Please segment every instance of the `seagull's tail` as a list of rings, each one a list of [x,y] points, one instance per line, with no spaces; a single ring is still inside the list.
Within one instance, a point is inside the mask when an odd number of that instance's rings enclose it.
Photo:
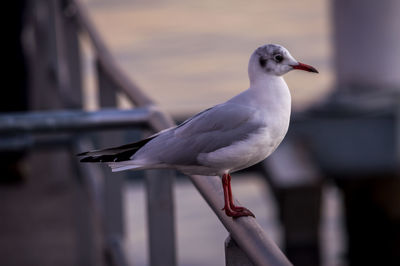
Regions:
[[[120,162],[129,161],[134,154],[142,147],[156,136],[152,136],[152,137],[133,143],[115,147],[99,150],[90,151],[81,153],[76,156],[85,156],[79,161],[84,162]],[[130,169],[134,168],[134,165],[132,165],[132,161],[130,161]],[[115,169],[119,169],[119,166],[115,166]],[[121,168],[121,170],[114,170],[117,171],[126,170]]]
[[[117,172],[131,169],[132,170],[136,170],[147,169],[148,167],[141,165],[136,164],[132,161],[124,161],[122,162],[111,162],[107,163],[110,168],[111,168],[112,172]]]

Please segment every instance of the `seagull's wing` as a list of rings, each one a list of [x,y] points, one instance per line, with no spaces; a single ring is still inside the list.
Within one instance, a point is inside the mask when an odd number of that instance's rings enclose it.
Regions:
[[[150,137],[137,142],[132,143],[116,147],[109,148],[97,150],[94,150],[77,154],[77,156],[85,156],[79,161],[84,162],[116,162],[130,160],[131,156],[147,143],[157,136],[154,135]]]
[[[258,110],[241,105],[229,103],[224,103],[204,111],[187,120],[180,125],[157,136],[141,148],[131,159],[141,161],[154,165],[198,165],[197,158],[200,153],[209,153],[247,138],[249,134],[255,133],[262,125],[254,120],[254,115]]]
[[[197,159],[199,154],[205,153],[209,153],[237,142],[246,139],[248,135],[257,131],[261,125],[254,120],[254,114],[257,110],[241,105],[229,103],[225,103],[206,110],[190,118],[178,126],[160,132],[148,138],[138,142],[101,150],[92,151],[79,154],[79,156],[86,156],[80,160],[83,162],[111,162],[113,168],[117,168],[121,165],[125,166],[131,164],[136,165],[138,169],[155,167],[159,165],[168,166],[173,166],[198,165]]]
[[[150,141],[155,138],[159,135],[165,132],[173,129],[175,127],[171,127],[161,131],[149,137],[136,142],[114,147],[96,150],[89,151],[77,154],[77,156],[85,156],[79,161],[84,162],[117,162],[130,160],[133,155],[141,148]]]

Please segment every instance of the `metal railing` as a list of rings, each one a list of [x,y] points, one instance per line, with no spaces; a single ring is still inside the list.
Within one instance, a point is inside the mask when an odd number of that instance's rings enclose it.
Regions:
[[[59,25],[54,27],[55,48],[66,36],[59,36],[62,32],[74,35],[74,40],[78,39],[78,34],[86,34],[94,49],[99,86],[101,107],[111,107],[116,105],[115,95],[117,90],[126,95],[137,108],[130,111],[103,110],[92,113],[90,112],[74,111],[8,115],[0,117],[0,134],[9,133],[26,133],[33,134],[39,132],[74,132],[110,128],[125,128],[135,126],[158,131],[175,125],[173,120],[166,114],[157,109],[152,100],[131,81],[120,68],[101,38],[92,22],[84,5],[78,0],[70,0],[57,7],[56,1],[50,1],[53,20],[64,26],[62,20],[67,17],[70,22],[68,31],[57,32]],[[221,209],[223,205],[223,196],[220,178],[215,176],[189,176],[192,182],[215,213],[230,234],[225,243],[226,253],[226,264],[230,266],[237,265],[292,265],[286,257],[264,231],[253,217],[245,217],[234,219],[227,217]],[[173,184],[173,175],[171,171],[151,171],[147,176],[148,215],[150,247],[150,262],[151,266],[164,265],[176,265],[174,203],[172,194]],[[105,220],[105,239],[111,265],[125,265],[126,261],[123,254],[120,241],[123,235],[122,225],[121,194],[122,178],[113,176],[105,176],[104,194],[109,199],[106,203],[104,214]],[[53,53],[57,58],[55,65],[55,72],[61,85],[59,90],[64,90],[73,83],[66,78],[64,60],[77,60],[70,58],[62,57],[60,51],[56,49]],[[92,176],[102,174],[91,167],[85,166],[79,166],[79,174]],[[90,143],[79,140],[75,148],[82,150],[90,147]],[[107,143],[111,133],[106,133],[102,145]],[[61,49],[79,49],[76,44],[71,47],[65,47]],[[29,145],[34,145],[34,141],[28,141]],[[3,148],[12,143],[4,144]],[[88,183],[96,182],[92,180]]]
[[[190,179],[213,210],[230,234],[233,239],[255,265],[292,265],[279,249],[269,238],[254,218],[250,217],[235,219],[226,216],[221,209],[223,205],[223,196],[220,178],[213,176],[208,177],[200,176],[191,176]],[[90,21],[86,10],[83,5],[78,2],[80,1],[75,1],[78,20],[82,29],[86,31],[90,37],[96,50],[98,58],[98,63],[107,71],[115,77],[116,81],[120,82],[120,87],[127,95],[131,101],[139,106],[151,105],[152,102],[138,87],[133,84],[129,80],[118,67]],[[174,125],[171,118],[164,113],[160,113],[150,122],[154,130],[160,130]],[[166,241],[162,239],[151,239],[154,241]],[[153,198],[153,200],[158,201],[158,199]],[[228,250],[231,247],[227,245]]]

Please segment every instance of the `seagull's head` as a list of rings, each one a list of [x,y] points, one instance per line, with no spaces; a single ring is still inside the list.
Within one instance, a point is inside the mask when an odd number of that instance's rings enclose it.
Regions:
[[[268,44],[260,47],[255,50],[250,59],[249,66],[249,74],[251,79],[253,75],[254,76],[268,74],[270,75],[281,76],[290,71],[294,69],[302,70],[310,72],[318,73],[318,71],[313,67],[309,65],[299,62],[293,58],[287,49],[280,45],[274,44]]]

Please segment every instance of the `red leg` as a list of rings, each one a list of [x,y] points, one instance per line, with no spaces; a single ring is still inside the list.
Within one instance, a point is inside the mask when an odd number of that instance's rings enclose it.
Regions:
[[[228,187],[229,203],[232,210],[239,212],[244,212],[248,214],[248,216],[252,216],[255,217],[255,216],[251,211],[246,208],[240,206],[236,206],[234,203],[232,191],[231,184],[231,177],[229,174],[227,175]]]
[[[224,193],[224,198],[225,204],[223,209],[221,210],[225,210],[226,215],[234,218],[244,216],[251,216],[255,217],[253,213],[247,209],[243,207],[235,206],[233,202],[233,199],[231,185],[230,183],[231,177],[229,174],[224,174],[222,178],[222,182]]]
[[[231,208],[232,209],[236,211],[243,211],[245,208],[237,206],[235,206],[232,194],[231,181],[231,177],[229,173],[227,176],[228,188],[229,204]]]
[[[222,210],[230,210],[229,193],[229,188],[227,187],[228,183],[227,179],[227,175],[224,174],[222,177],[222,183],[224,195],[224,208],[223,206]]]

